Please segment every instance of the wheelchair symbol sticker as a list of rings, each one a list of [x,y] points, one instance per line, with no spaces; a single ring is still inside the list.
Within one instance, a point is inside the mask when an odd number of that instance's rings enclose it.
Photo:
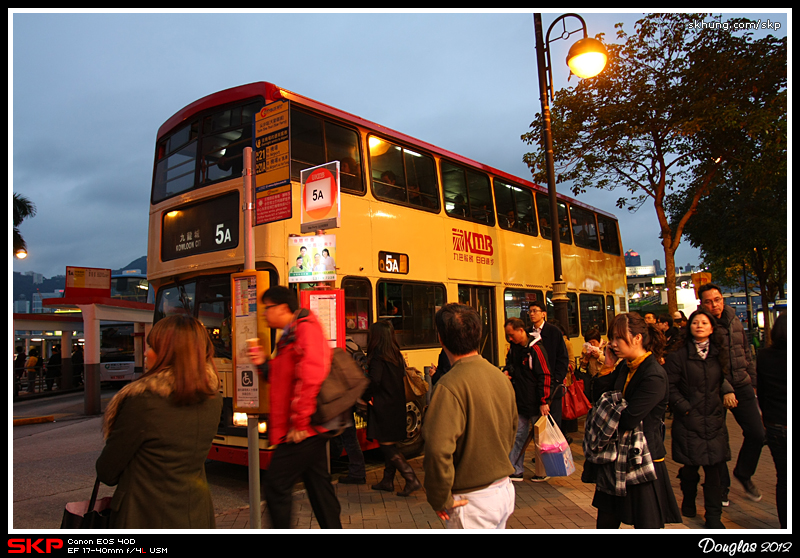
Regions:
[[[250,370],[243,370],[241,378],[242,386],[249,387],[254,385],[253,376],[253,372]]]

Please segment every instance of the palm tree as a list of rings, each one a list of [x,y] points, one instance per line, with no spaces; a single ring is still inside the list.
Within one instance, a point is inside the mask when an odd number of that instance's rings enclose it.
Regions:
[[[26,250],[26,244],[19,231],[18,227],[25,218],[33,217],[36,213],[36,206],[24,196],[14,193],[13,196],[13,221],[13,253],[16,254]]]

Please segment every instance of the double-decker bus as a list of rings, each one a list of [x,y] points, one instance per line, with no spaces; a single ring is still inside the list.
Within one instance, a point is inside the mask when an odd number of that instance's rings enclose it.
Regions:
[[[134,332],[134,324],[130,322],[103,322],[100,327],[100,359],[101,383],[109,382],[118,384],[132,381],[140,377],[142,373],[143,338],[136,336]],[[111,298],[140,302],[152,302],[149,298],[150,290],[146,275],[137,270],[133,270],[111,275]],[[139,347],[137,366],[137,343]]]
[[[528,302],[550,299],[553,270],[551,245],[552,229],[546,191],[543,187],[263,81],[213,93],[180,109],[160,127],[157,137],[151,198],[148,249],[148,278],[156,293],[154,321],[177,311],[193,314],[205,324],[214,342],[226,403],[210,458],[246,463],[246,427],[234,421],[232,406],[231,273],[242,271],[244,262],[242,150],[252,145],[253,117],[268,102],[289,100],[292,218],[255,227],[255,268],[269,272],[270,283],[287,285],[296,254],[289,254],[288,237],[300,235],[300,170],[340,160],[341,227],[327,232],[336,236],[335,287],[344,289],[346,332],[355,342],[365,347],[368,327],[377,319],[391,320],[407,364],[421,370],[437,361],[440,350],[434,324],[434,313],[448,301],[474,306],[483,318],[482,356],[501,367],[508,345],[503,326],[506,317],[520,317],[528,322]],[[617,220],[610,214],[567,197],[560,197],[557,220],[569,306],[569,324],[564,324],[578,355],[583,333],[596,326],[604,335],[611,316],[627,309],[625,267]],[[409,402],[407,444],[418,445],[423,409]],[[260,448],[267,449],[266,437],[261,433]]]

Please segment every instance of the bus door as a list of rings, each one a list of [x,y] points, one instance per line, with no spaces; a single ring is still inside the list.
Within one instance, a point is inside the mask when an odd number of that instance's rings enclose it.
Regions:
[[[497,353],[497,340],[495,328],[494,287],[488,287],[460,284],[458,287],[458,295],[459,303],[471,306],[476,310],[481,317],[483,326],[482,329],[481,344],[479,352],[485,359],[498,366]]]

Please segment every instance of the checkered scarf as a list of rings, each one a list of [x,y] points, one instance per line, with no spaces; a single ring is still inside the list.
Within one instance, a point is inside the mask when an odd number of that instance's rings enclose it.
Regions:
[[[614,495],[625,496],[627,484],[639,484],[656,480],[655,469],[640,422],[635,429],[619,433],[618,429],[619,419],[627,404],[620,391],[611,391],[603,394],[595,407],[590,411],[586,421],[586,431],[583,443],[585,458],[595,464],[614,464]],[[604,489],[599,484],[598,489]]]

